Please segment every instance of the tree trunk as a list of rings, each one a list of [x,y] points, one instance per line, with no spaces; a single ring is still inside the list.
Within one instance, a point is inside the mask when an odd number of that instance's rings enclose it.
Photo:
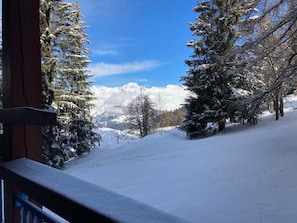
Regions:
[[[223,118],[219,120],[218,125],[218,131],[222,131],[225,127],[225,118]]]
[[[275,93],[274,104],[275,116],[275,120],[278,120],[279,118],[279,93],[277,92]]]
[[[272,113],[274,112],[274,101],[268,101],[267,103],[269,112]]]
[[[281,93],[280,100],[280,107],[279,105],[280,112],[280,116],[283,117],[284,115],[284,107],[283,96]]]

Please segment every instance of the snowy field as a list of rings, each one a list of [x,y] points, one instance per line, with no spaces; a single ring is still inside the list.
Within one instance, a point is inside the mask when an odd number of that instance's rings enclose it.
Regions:
[[[135,199],[195,223],[201,222],[206,223],[293,223],[297,222],[297,117],[296,103],[287,103],[285,116],[278,121],[274,121],[274,117],[270,115],[263,115],[256,126],[240,125],[230,126],[223,132],[212,137],[196,140],[187,140],[185,134],[175,129],[159,131],[152,135],[132,142],[96,149],[91,153],[71,163],[66,167],[65,172],[90,182]]]

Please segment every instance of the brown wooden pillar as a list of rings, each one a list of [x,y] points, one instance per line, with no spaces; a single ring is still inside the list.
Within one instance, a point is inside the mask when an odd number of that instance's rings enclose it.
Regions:
[[[0,120],[4,125],[4,135],[1,139],[5,142],[0,143],[0,151],[2,156],[7,160],[12,160],[24,157],[37,161],[42,161],[42,134],[41,125],[55,125],[56,119],[55,113],[41,110],[42,91],[41,86],[41,67],[40,44],[39,15],[39,0],[2,0],[3,56],[3,109],[0,110]],[[13,223],[20,222],[19,208],[14,207],[14,202],[13,195],[21,192],[12,186],[6,180],[4,183],[4,210],[5,222],[11,222]]]
[[[3,107],[7,108],[28,106],[37,108],[41,108],[41,82],[40,47],[39,14],[39,0],[2,0],[3,36]],[[5,141],[2,151],[6,160],[13,160],[18,158],[25,157],[38,161],[42,160],[42,138],[41,127],[28,125],[4,124],[4,137]]]

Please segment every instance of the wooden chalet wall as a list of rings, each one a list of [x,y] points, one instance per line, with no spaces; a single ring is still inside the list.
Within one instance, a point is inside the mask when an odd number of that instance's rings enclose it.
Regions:
[[[2,0],[3,55],[3,107],[6,108],[30,106],[30,107],[41,108],[41,76],[39,16],[39,0]],[[1,145],[0,151],[6,160],[13,160],[18,158],[25,157],[41,162],[42,152],[42,138],[41,127],[29,125],[4,124],[4,137],[5,143]]]

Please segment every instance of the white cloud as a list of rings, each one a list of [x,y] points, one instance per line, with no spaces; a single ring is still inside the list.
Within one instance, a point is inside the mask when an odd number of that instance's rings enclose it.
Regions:
[[[122,53],[123,49],[126,48],[134,47],[136,45],[135,40],[126,38],[115,38],[113,43],[107,42],[103,41],[105,40],[100,40],[99,43],[95,44],[92,42],[93,47],[92,52],[93,55],[106,56],[116,56],[124,54]]]
[[[135,61],[118,64],[111,64],[102,62],[93,64],[92,63],[89,67],[90,70],[94,75],[96,77],[110,76],[114,75],[130,73],[148,70],[151,69],[158,67],[162,65],[163,64],[155,60],[145,60],[143,61]]]
[[[140,79],[137,81],[142,82],[148,82],[148,79]]]
[[[96,50],[92,50],[92,54],[96,55],[103,56],[109,55],[114,56],[120,55],[121,53],[115,50],[109,49],[98,49]]]

